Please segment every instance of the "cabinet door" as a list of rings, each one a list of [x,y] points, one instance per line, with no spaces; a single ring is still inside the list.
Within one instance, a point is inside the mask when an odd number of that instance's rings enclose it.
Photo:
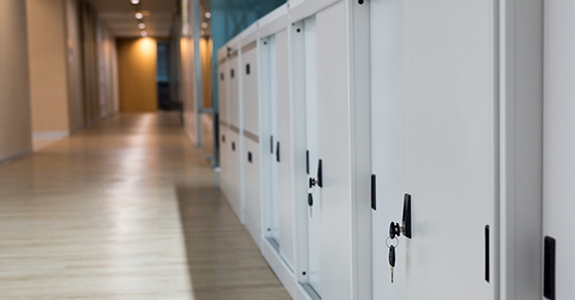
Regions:
[[[229,123],[228,86],[229,74],[228,76],[227,60],[224,59],[219,62],[218,68],[219,74],[218,94],[219,116],[219,131],[220,135],[219,140],[220,145],[219,149],[220,153],[220,165],[221,171],[220,175],[221,185],[225,195],[229,195],[229,177],[230,171],[229,158],[230,152],[229,145],[230,141],[229,130]]]
[[[242,157],[243,165],[244,203],[245,210],[244,215],[245,225],[259,245],[261,241],[261,223],[260,172],[260,153],[259,148],[260,138],[259,134],[260,114],[259,106],[258,61],[260,52],[257,47],[257,42],[254,41],[242,48],[242,66],[241,70],[242,76],[242,99],[243,137],[242,141],[243,149]]]
[[[254,135],[258,135],[259,131],[259,110],[258,67],[258,59],[259,53],[256,47],[256,40],[253,43],[245,47],[242,53],[242,90],[243,130],[248,132]]]
[[[321,199],[320,207],[321,213],[321,295],[323,299],[353,299],[352,284],[353,280],[352,261],[352,247],[353,243],[352,232],[352,182],[351,147],[352,141],[350,125],[349,74],[348,61],[349,57],[347,32],[348,12],[345,1],[340,1],[316,14],[317,59],[318,81],[318,116],[317,121],[319,157],[322,161],[323,185],[319,192]]]
[[[573,180],[575,173],[575,84],[575,38],[573,34],[575,26],[575,2],[567,0],[545,1],[545,37],[544,122],[544,182],[543,205],[543,235],[555,240],[555,252],[548,243],[543,251],[547,266],[544,266],[544,299],[573,299],[575,295],[575,286],[572,281],[575,276],[575,236],[573,232],[575,225],[575,202],[573,198],[575,191]],[[555,272],[548,268],[552,262],[553,254]]]
[[[278,251],[279,249],[279,216],[277,187],[278,183],[277,160],[276,151],[277,125],[276,84],[276,58],[275,35],[260,40],[261,54],[259,60],[261,75],[259,79],[261,95],[260,97],[261,117],[260,137],[262,166],[263,173],[262,180],[262,199],[264,207],[263,212],[265,236]]]
[[[231,56],[228,63],[228,77],[229,75],[227,100],[228,100],[229,117],[228,121],[230,142],[227,149],[230,151],[229,160],[229,187],[230,193],[227,195],[232,207],[240,219],[243,224],[244,220],[244,207],[243,198],[242,173],[243,162],[242,147],[242,130],[240,117],[242,113],[241,108],[239,83],[240,85],[239,58],[236,50]]]
[[[228,61],[228,71],[226,75],[228,76],[228,86],[227,103],[229,108],[228,123],[231,125],[240,128],[240,99],[239,78],[241,75],[238,70],[239,66],[239,60],[237,54],[234,54]]]
[[[411,195],[413,237],[399,245],[407,250],[407,266],[396,266],[396,269],[407,268],[407,299],[458,299],[481,300],[494,298],[494,285],[489,281],[497,269],[495,265],[496,209],[498,205],[498,149],[497,78],[496,36],[497,23],[495,1],[469,1],[447,0],[438,1],[416,0],[404,2],[403,25],[403,67],[406,180],[405,193]],[[403,202],[403,195],[395,195],[390,201]],[[402,218],[400,210],[392,220],[398,222]]]
[[[305,88],[306,146],[307,152],[308,180],[315,180],[317,183],[320,169],[318,119],[318,96],[317,83],[318,79],[317,60],[317,48],[316,21],[315,16],[303,21],[302,31],[304,46],[304,66]],[[322,213],[321,206],[322,204],[321,193],[318,183],[314,186],[309,186],[308,193],[308,204],[311,198],[311,204],[307,213],[308,253],[308,262],[309,284],[318,295],[322,296],[321,283],[321,225]]]
[[[404,1],[375,0],[370,2],[371,50],[371,74],[372,82],[371,86],[372,136],[372,170],[375,193],[372,205],[372,249],[373,299],[405,299],[406,277],[406,243],[399,245],[396,251],[396,267],[394,271],[394,280],[392,284],[388,256],[389,251],[386,242],[389,235],[389,223],[401,217],[402,205],[401,200],[405,191],[405,145],[404,132],[406,111],[403,94],[403,9]]]
[[[277,163],[278,181],[277,189],[278,195],[279,227],[279,235],[280,253],[286,263],[293,269],[294,263],[294,211],[293,175],[292,132],[289,81],[289,43],[287,30],[276,33],[275,39],[276,79],[277,138],[275,142]]]

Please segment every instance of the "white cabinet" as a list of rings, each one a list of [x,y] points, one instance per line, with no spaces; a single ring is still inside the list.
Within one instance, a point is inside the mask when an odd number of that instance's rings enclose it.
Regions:
[[[276,50],[275,54],[276,74],[277,136],[274,142],[278,176],[277,195],[278,195],[279,227],[279,249],[282,257],[289,266],[293,269],[294,257],[294,209],[293,176],[292,133],[292,125],[291,121],[292,115],[290,101],[289,78],[290,71],[289,64],[289,46],[287,29],[275,34],[275,44]]]
[[[350,99],[349,78],[350,71],[347,62],[350,58],[348,32],[348,12],[346,2],[338,2],[316,14],[317,62],[318,77],[317,82],[318,101],[317,105],[318,157],[322,162],[322,186],[319,191],[321,200],[320,206],[321,214],[320,242],[321,246],[321,290],[323,299],[353,299],[352,286],[353,278],[352,263],[353,251],[352,232],[353,212],[352,179],[353,169],[352,152],[351,112],[352,103]]]
[[[545,264],[543,269],[545,297],[542,299],[573,299],[575,295],[575,286],[573,282],[575,275],[575,236],[573,232],[575,225],[575,202],[573,198],[575,191],[573,180],[575,175],[575,39],[573,32],[575,25],[575,2],[566,0],[545,1],[545,89],[544,103],[545,107],[544,118],[544,161],[543,236],[549,241],[543,245]]]
[[[318,63],[316,19],[315,15],[294,24],[291,30],[292,84],[294,119],[294,127],[298,141],[295,148],[300,168],[296,169],[296,198],[296,215],[296,219],[301,229],[298,233],[298,247],[300,282],[311,295],[321,297],[322,293],[322,270],[321,266],[322,256],[321,240],[322,236],[321,228],[322,210],[322,166],[320,155],[319,141],[318,80]]]
[[[261,169],[259,125],[260,118],[258,80],[258,52],[257,41],[249,41],[241,48],[242,64],[240,70],[242,74],[241,81],[242,89],[243,147],[243,153],[240,155],[244,166],[243,171],[244,197],[245,207],[244,216],[245,224],[257,244],[260,245],[261,241],[261,230],[262,226],[261,219]]]
[[[494,247],[498,230],[496,226],[498,173],[497,96],[496,83],[497,55],[494,49],[498,37],[492,29],[497,20],[494,2],[448,1],[433,4],[428,1],[411,1],[405,4],[404,25],[404,78],[406,183],[405,192],[411,195],[412,205],[413,238],[404,243],[407,253],[407,299],[441,298],[479,300],[494,299],[496,291],[490,281],[492,273],[497,271],[496,264],[498,254]],[[389,201],[403,201],[401,197]],[[399,210],[395,221],[401,218]]]
[[[370,5],[371,21],[371,77],[372,81],[371,90],[372,179],[375,188],[374,203],[372,203],[372,236],[373,299],[405,299],[406,286],[407,243],[401,241],[396,250],[396,267],[394,271],[394,282],[392,285],[386,241],[391,245],[396,243],[388,241],[390,221],[400,222],[403,205],[402,200],[406,192],[405,123],[409,121],[406,117],[406,105],[403,95],[403,17],[404,1],[372,1]]]
[[[240,116],[241,112],[240,107],[240,77],[239,70],[240,66],[239,64],[240,60],[238,54],[239,56],[239,49],[237,49],[238,45],[236,43],[233,48],[231,48],[228,60],[228,67],[227,74],[229,78],[228,85],[228,90],[229,92],[227,96],[229,108],[229,113],[228,118],[230,127],[240,128]]]
[[[546,1],[545,80],[545,155],[540,147],[543,142],[542,74],[543,1],[372,0],[368,1],[294,0],[259,21],[226,45],[219,53],[222,187],[231,204],[254,237],[273,270],[295,299],[482,299],[532,300],[540,298],[542,277],[542,234],[556,239],[556,291],[562,300],[573,295],[569,254],[575,251],[575,240],[570,238],[571,214],[575,209],[568,197],[572,187],[568,181],[575,173],[571,160],[575,107],[571,72],[575,75],[575,43],[568,33],[575,27],[575,7],[569,0]],[[393,284],[388,261],[389,227],[391,222],[403,223],[404,215],[410,215],[411,237],[399,236]],[[369,196],[370,174],[373,178],[374,202]],[[410,214],[404,213],[404,199],[410,199]]]
[[[353,264],[359,252],[355,245],[359,223],[356,219],[355,210],[360,200],[356,199],[358,178],[370,176],[366,166],[364,174],[359,174],[355,166],[359,159],[370,159],[365,155],[359,157],[357,148],[369,149],[368,92],[360,100],[365,105],[361,115],[357,113],[354,86],[351,79],[355,71],[350,67],[352,55],[350,30],[356,30],[349,21],[356,2],[323,0],[319,1],[301,1],[292,12],[287,5],[261,20],[239,36],[241,50],[239,60],[234,55],[234,45],[227,62],[229,79],[227,93],[229,144],[236,141],[235,127],[242,136],[240,157],[230,149],[228,165],[230,186],[229,199],[239,216],[244,215],[245,224],[257,241],[257,223],[260,223],[262,253],[292,296],[297,299],[354,299],[366,294],[357,291],[354,280],[362,280],[361,286],[368,286],[364,277],[356,277],[359,267]],[[238,190],[235,184],[237,172],[243,175],[245,206],[241,206],[235,196]],[[252,36],[257,36],[256,49],[249,46]],[[363,264],[364,273],[371,274],[370,264]],[[232,76],[232,68],[237,68],[235,75],[240,74],[239,83]],[[353,124],[358,118],[363,123],[361,128]],[[260,220],[256,215],[259,205],[262,213]],[[259,196],[256,187],[260,181]],[[358,139],[358,132],[365,135]],[[363,66],[366,75],[368,66]],[[367,82],[365,74],[363,83]]]
[[[498,250],[496,246],[498,227],[498,105],[497,88],[498,70],[496,45],[499,37],[494,30],[498,20],[497,8],[493,2],[455,1],[372,1],[372,99],[373,169],[377,182],[377,207],[373,214],[374,298],[393,297],[400,299],[495,299],[497,290],[493,282],[497,271]],[[385,245],[390,221],[402,223],[404,199],[411,197],[411,216],[412,238],[401,236],[397,248],[397,258],[394,283],[390,284],[390,269],[387,260],[388,249]]]
[[[244,220],[243,177],[243,148],[241,115],[242,113],[241,107],[240,80],[241,76],[240,69],[240,58],[239,54],[238,43],[231,44],[228,59],[228,67],[227,74],[229,78],[228,85],[227,103],[229,108],[228,123],[229,142],[227,146],[229,153],[229,165],[228,163],[229,174],[228,178],[229,182],[229,193],[226,195],[232,207],[240,219],[243,224]]]
[[[218,85],[219,127],[219,135],[220,167],[221,171],[220,176],[221,187],[226,197],[229,193],[229,178],[230,174],[229,165],[230,154],[229,143],[229,121],[228,86],[229,74],[228,76],[227,55],[227,49],[223,48],[218,51]]]
[[[475,1],[375,1],[370,1],[371,21],[372,162],[376,196],[372,216],[373,299],[540,299],[541,228],[542,152],[542,1],[479,2]],[[402,223],[403,203],[406,193],[411,198],[412,238],[400,236],[396,254],[395,281],[391,284],[387,242],[390,221]],[[546,57],[557,60],[557,67],[567,65],[561,55],[547,53]],[[554,117],[548,123],[548,131],[557,132],[553,126],[567,127]],[[550,106],[547,113],[556,108],[565,113],[567,109]],[[548,134],[548,142],[558,136]],[[557,49],[565,49],[565,45],[556,44]],[[570,11],[565,6],[556,11]],[[565,159],[559,158],[563,167]]]
[[[278,165],[276,151],[277,125],[277,82],[275,33],[260,40],[259,72],[261,118],[260,139],[260,144],[262,172],[263,173],[261,186],[262,200],[262,212],[264,236],[272,245],[279,252],[279,227],[278,178]]]
[[[259,135],[259,120],[260,118],[259,113],[258,68],[258,54],[257,41],[254,40],[242,47],[242,63],[240,71],[242,74],[242,82],[241,80],[242,90],[243,130],[253,135]]]
[[[261,191],[261,174],[261,166],[259,140],[256,136],[248,135],[244,135],[244,151],[242,158],[244,161],[244,172],[243,174],[245,191],[244,189],[245,209],[245,224],[254,239],[258,245],[261,243]]]

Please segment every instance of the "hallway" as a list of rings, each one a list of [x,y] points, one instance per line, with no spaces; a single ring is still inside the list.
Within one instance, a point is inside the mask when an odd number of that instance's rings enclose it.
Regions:
[[[257,247],[245,229],[239,222],[217,187],[219,177],[211,168],[204,152],[193,147],[179,125],[177,113],[117,115],[22,159],[0,166],[0,299],[193,299],[202,300],[233,299],[290,299],[288,295],[261,256]]]

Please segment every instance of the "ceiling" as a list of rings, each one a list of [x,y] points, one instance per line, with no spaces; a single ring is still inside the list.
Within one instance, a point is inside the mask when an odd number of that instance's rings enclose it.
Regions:
[[[149,15],[144,17],[144,22],[149,36],[156,37],[168,37],[173,23],[173,18],[178,10],[178,0],[140,0],[140,4],[136,5],[132,5],[129,0],[87,0],[97,12],[100,18],[112,32],[116,37],[140,37],[140,30],[137,26],[139,21],[135,18],[135,13],[140,10],[149,12]]]

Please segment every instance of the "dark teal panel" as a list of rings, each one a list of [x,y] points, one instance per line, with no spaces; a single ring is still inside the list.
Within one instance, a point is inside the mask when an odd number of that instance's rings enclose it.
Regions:
[[[214,50],[216,51],[226,43],[230,39],[252,24],[260,18],[286,2],[286,0],[211,0],[210,5],[212,16],[211,20],[212,36],[214,44]]]

